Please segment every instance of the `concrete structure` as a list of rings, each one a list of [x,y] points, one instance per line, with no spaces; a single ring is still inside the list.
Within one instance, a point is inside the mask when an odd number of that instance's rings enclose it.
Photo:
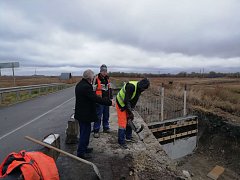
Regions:
[[[43,142],[48,144],[57,148],[60,148],[60,135],[58,134],[52,134],[48,135],[48,136],[44,138]],[[60,153],[57,152],[52,149],[48,149],[50,148],[43,147],[42,152],[43,152],[54,159],[56,161]]]
[[[163,148],[169,156],[170,158],[175,159],[186,156],[186,155],[191,154],[196,147],[197,143],[198,124],[198,120],[197,116],[185,116],[187,117],[183,117],[159,122],[149,123],[148,126]]]
[[[181,179],[182,175],[181,172],[177,171],[175,165],[167,155],[144,121],[138,113],[134,111],[135,117],[134,123],[138,126],[142,123],[145,127],[141,134],[144,139],[143,142],[138,139],[137,135],[133,132],[135,143],[127,143],[129,149],[122,149],[119,145],[117,141],[118,124],[117,119],[117,114],[115,108],[111,107],[110,110],[110,125],[111,133],[103,133],[100,129],[100,138],[94,138],[91,134],[89,146],[94,148],[92,155],[93,157],[90,161],[96,164],[104,180],[121,179],[159,179],[160,176],[163,179]],[[73,161],[66,157],[60,156],[57,162],[61,179],[94,179],[95,175],[90,166],[77,162]],[[64,144],[62,149],[72,154],[76,154],[77,144]]]
[[[68,144],[76,144],[78,142],[79,132],[79,124],[77,120],[75,119],[74,118],[74,114],[73,114],[68,121],[68,122],[66,130],[66,136],[65,143]]]

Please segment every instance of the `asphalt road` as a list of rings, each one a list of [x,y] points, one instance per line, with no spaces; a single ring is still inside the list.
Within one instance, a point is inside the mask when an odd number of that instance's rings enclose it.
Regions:
[[[60,134],[60,137],[63,136],[67,125],[67,122],[73,112],[73,108],[75,103],[74,87],[62,90],[55,93],[43,96],[21,103],[16,104],[8,107],[0,108],[0,164],[7,155],[12,152],[17,152],[24,149],[27,150],[33,150],[40,147],[39,146],[23,138],[27,135],[41,140],[47,135],[51,133],[56,133]]]

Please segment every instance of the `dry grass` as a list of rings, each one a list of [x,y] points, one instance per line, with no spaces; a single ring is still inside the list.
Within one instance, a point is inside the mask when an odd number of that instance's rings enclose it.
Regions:
[[[195,105],[200,105],[205,108],[207,109],[211,109],[218,108],[225,112],[227,112],[237,116],[240,116],[240,94],[238,91],[240,88],[240,84],[238,89],[236,90],[232,89],[231,85],[229,85],[229,86],[225,84],[224,86],[218,85],[213,85],[213,87],[204,87],[199,90],[194,87],[194,88],[190,90],[189,94],[190,102],[191,102]]]
[[[162,83],[164,83],[166,96],[176,97],[177,98],[182,99],[184,86],[185,84],[187,85],[188,103],[194,108],[199,108],[199,107],[203,110],[217,114],[223,116],[228,119],[232,121],[238,121],[240,124],[240,79],[218,78],[214,79],[210,79],[204,78],[205,79],[193,78],[154,78],[150,80],[152,81],[151,85],[157,88]],[[169,84],[170,81],[174,84]]]
[[[190,112],[196,109],[207,112],[213,113],[231,121],[240,123],[240,79],[224,78],[151,78],[150,80],[151,84],[150,89],[145,92],[144,96],[151,94],[153,94],[149,96],[155,96],[160,94],[160,88],[163,83],[165,90],[165,101],[170,101],[165,103],[166,105],[169,104],[171,109],[179,104],[182,108],[183,98],[183,92],[185,84],[187,85],[187,106],[190,107],[189,113]],[[119,80],[117,81],[140,80],[135,78],[129,78],[125,77],[123,78],[116,78]],[[149,100],[152,98],[148,97],[146,98]]]
[[[25,101],[32,98],[50,93],[57,91],[59,89],[53,88],[49,88],[48,91],[44,90],[34,90],[29,93],[29,91],[20,91],[18,94],[18,95],[15,93],[7,93],[1,96],[2,99],[0,103],[0,106],[6,106],[19,102]],[[61,80],[57,77],[47,77],[43,76],[45,77],[16,77],[16,86],[21,86],[34,85],[41,84],[60,83],[66,83],[70,85],[71,84],[78,82],[80,79],[80,77],[74,77],[70,80]],[[0,77],[0,88],[11,87],[13,87],[13,79],[14,78],[10,77],[2,76],[4,77]]]
[[[49,76],[38,77],[28,76],[18,76],[20,77],[16,77],[15,83],[16,81],[16,86],[23,86],[32,85],[41,84],[58,83],[65,83],[70,84],[78,82],[80,79],[80,77],[73,77],[72,79],[68,80],[60,80],[59,77]],[[8,87],[12,87],[13,85],[13,78],[11,77],[4,76],[0,77],[0,88]]]

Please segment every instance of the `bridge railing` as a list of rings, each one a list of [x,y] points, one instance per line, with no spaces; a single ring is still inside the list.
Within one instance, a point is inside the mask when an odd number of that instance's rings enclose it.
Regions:
[[[0,105],[9,104],[23,100],[27,99],[43,94],[56,91],[67,88],[67,87],[71,86],[71,85],[63,83],[53,83],[51,84],[43,84],[26,86],[22,86],[5,88],[0,88]]]

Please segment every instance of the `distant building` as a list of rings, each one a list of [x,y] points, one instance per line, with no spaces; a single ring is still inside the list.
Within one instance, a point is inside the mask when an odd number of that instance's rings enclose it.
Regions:
[[[72,77],[71,73],[61,73],[60,78],[60,80],[70,80]]]

